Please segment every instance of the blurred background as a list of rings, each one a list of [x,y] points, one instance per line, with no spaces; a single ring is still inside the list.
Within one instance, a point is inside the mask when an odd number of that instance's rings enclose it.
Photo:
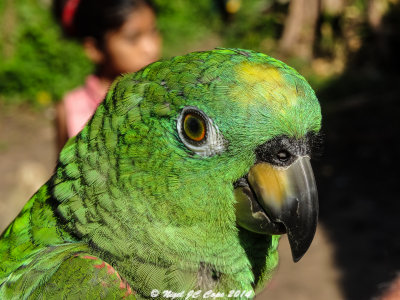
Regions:
[[[164,40],[163,54],[165,58],[197,50],[205,50],[217,47],[235,47],[251,49],[266,53],[284,61],[304,75],[316,91],[322,106],[324,139],[322,155],[313,162],[320,198],[320,225],[315,239],[309,251],[298,264],[292,262],[286,237],[280,245],[281,265],[270,285],[257,299],[294,300],[378,299],[400,272],[400,198],[396,187],[399,183],[398,159],[400,152],[398,140],[400,108],[400,0],[230,0],[174,1],[156,0],[158,25]],[[0,0],[0,232],[8,225],[31,195],[48,179],[56,164],[55,119],[54,105],[63,97],[65,92],[83,83],[86,76],[93,71],[93,66],[85,56],[80,45],[64,38],[51,13],[51,0]]]

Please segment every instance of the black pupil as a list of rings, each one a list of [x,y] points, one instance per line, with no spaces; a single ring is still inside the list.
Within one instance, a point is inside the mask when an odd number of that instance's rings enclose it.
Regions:
[[[189,130],[193,135],[197,136],[201,134],[201,130],[202,130],[200,122],[196,117],[189,117],[189,119],[187,121],[187,125]]]

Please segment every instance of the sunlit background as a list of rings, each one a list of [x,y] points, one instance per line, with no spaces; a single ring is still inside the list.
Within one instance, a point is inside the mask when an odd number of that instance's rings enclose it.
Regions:
[[[400,196],[395,186],[399,184],[398,165],[400,150],[398,140],[400,125],[400,0],[204,0],[198,1],[176,0],[156,0],[158,24],[164,41],[163,54],[165,58],[193,51],[225,47],[253,49],[283,60],[304,75],[316,91],[321,103],[323,114],[324,145],[321,156],[313,162],[320,195],[320,225],[315,239],[307,255],[297,264],[292,263],[287,242],[283,237],[280,249],[282,263],[268,289],[256,299],[302,300],[374,299],[384,292],[400,271]],[[92,72],[93,66],[86,58],[79,44],[65,39],[52,17],[50,0],[0,0],[0,232],[8,225],[31,195],[48,179],[56,164],[56,152],[54,118],[54,104],[61,99],[65,92],[83,83],[86,76]]]

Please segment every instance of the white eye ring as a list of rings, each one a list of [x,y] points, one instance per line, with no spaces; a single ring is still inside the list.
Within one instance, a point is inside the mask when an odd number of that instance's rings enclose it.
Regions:
[[[177,130],[179,137],[185,146],[192,151],[201,156],[206,157],[212,156],[220,153],[225,150],[224,139],[217,126],[205,113],[196,107],[192,106],[185,106],[177,120]],[[205,127],[205,131],[204,138],[200,141],[196,141],[191,139],[185,134],[184,123],[185,118],[189,113],[194,114],[199,117],[204,121]]]

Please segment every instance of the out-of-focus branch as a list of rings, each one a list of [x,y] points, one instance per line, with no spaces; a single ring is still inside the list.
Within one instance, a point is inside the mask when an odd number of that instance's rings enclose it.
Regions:
[[[372,29],[376,31],[380,28],[382,21],[383,17],[387,11],[389,6],[387,0],[369,0],[368,3],[368,11],[367,9],[368,22]]]
[[[315,38],[316,26],[320,11],[320,0],[291,0],[289,7],[289,13],[286,20],[282,37],[279,43],[280,50],[285,54],[288,55],[296,54],[296,56],[306,59],[311,59],[313,55],[313,46]]]

